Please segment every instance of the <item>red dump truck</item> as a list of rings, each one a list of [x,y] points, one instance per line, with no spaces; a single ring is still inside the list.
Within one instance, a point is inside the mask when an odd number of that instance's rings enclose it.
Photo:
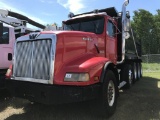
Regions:
[[[49,31],[37,32],[19,37],[16,41],[14,48],[13,65],[8,70],[6,74],[7,78],[6,83],[8,88],[14,96],[27,99],[36,102],[46,104],[57,104],[90,100],[95,99],[99,105],[95,109],[99,110],[101,114],[106,115],[104,116],[113,114],[116,108],[118,93],[120,87],[130,88],[133,83],[142,76],[140,53],[140,47],[134,39],[131,28],[129,24],[129,13],[125,9],[129,2],[130,1],[126,0],[123,5],[122,12],[117,12],[114,7],[84,13],[76,15],[72,13],[68,16],[71,18],[63,22],[63,31]],[[129,48],[127,45],[133,46]]]

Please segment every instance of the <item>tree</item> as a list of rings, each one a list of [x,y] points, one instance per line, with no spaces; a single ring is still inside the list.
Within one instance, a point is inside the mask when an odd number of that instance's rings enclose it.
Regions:
[[[133,28],[135,33],[135,37],[136,39],[141,41],[142,45],[142,48],[143,54],[159,54],[160,52],[160,10],[157,10],[157,14],[156,15],[152,15],[150,12],[143,9],[138,9],[140,10],[134,11],[133,21],[132,19],[131,24]]]
[[[156,45],[156,50],[154,50],[158,52],[156,53],[160,53],[160,9],[156,11],[158,12],[157,13],[154,17],[154,32],[153,30],[154,37],[154,41],[155,45],[154,48]]]
[[[143,9],[138,9],[140,10],[134,11],[133,21],[131,23],[134,30],[136,34],[135,38],[138,40],[140,40],[142,45],[142,50],[143,54],[150,54],[151,52],[152,43],[153,39],[153,33],[152,35],[153,30],[153,26],[154,28],[153,23],[154,21],[153,16],[150,12]]]

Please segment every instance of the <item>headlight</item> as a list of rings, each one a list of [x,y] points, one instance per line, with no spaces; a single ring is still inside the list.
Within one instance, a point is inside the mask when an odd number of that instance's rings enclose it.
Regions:
[[[89,81],[89,74],[87,73],[66,73],[64,80],[65,81],[69,81],[78,82],[83,81],[81,82]]]

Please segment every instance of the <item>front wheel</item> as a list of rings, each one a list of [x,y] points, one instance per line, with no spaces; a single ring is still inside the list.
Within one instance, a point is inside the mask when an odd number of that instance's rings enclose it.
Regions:
[[[108,117],[110,116],[115,112],[117,104],[118,91],[118,87],[116,82],[116,78],[113,72],[109,70],[108,70],[105,77],[104,81],[102,85],[101,95],[99,99],[99,107],[98,107],[100,112],[103,117]]]

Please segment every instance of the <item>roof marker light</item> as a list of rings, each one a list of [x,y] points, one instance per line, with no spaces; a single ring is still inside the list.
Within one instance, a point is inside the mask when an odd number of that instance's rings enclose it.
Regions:
[[[68,18],[72,18],[74,15],[71,11],[68,15]]]

